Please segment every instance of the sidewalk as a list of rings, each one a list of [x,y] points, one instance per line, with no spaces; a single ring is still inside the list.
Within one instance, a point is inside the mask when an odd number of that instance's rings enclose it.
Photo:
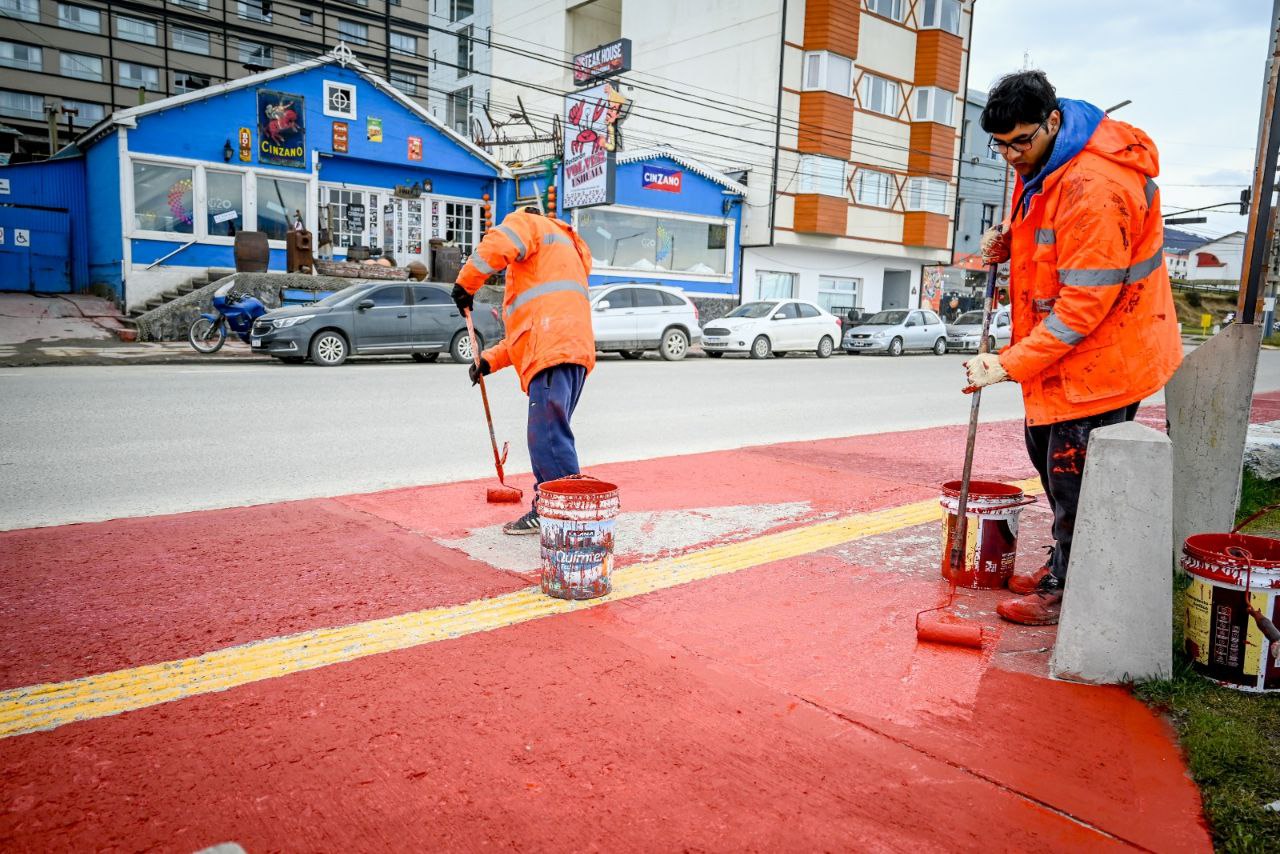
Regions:
[[[1000,592],[961,592],[958,611],[993,626],[998,638],[981,653],[916,643],[914,614],[941,601],[937,483],[958,475],[965,431],[959,427],[773,446],[604,466],[591,473],[620,484],[623,504],[614,594],[574,606],[536,592],[537,539],[502,537],[498,527],[519,508],[484,504],[484,481],[0,534],[0,607],[8,633],[0,676],[0,762],[9,770],[0,839],[6,849],[195,849],[235,840],[248,850],[834,850],[1210,850],[1198,799],[1168,725],[1123,689],[1079,686],[1046,678],[1053,631],[1001,624],[992,612]],[[975,470],[985,478],[1029,478],[1019,423],[985,426]],[[1042,503],[1025,511],[1019,559],[1023,566],[1043,560],[1050,516]]]

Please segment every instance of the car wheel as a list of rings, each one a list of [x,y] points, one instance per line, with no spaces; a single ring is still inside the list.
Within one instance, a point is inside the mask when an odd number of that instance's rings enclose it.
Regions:
[[[932,349],[935,355],[941,356],[946,354],[947,350],[947,346],[945,338],[939,337],[935,343]]]
[[[888,349],[888,355],[895,357],[902,355],[903,351],[903,343],[901,338],[895,337],[891,342]]]
[[[439,356],[439,353],[432,352],[434,353],[415,353],[411,354],[414,361],[421,363],[432,363],[436,362]]]
[[[723,357],[724,353],[720,351],[709,351],[705,353],[708,357],[717,359]]]
[[[622,358],[626,360],[635,360],[640,359],[643,355],[643,351],[639,350],[624,350],[622,351],[618,351]]]
[[[453,361],[460,364],[473,362],[474,358],[472,350],[472,343],[467,330],[460,330],[453,338],[450,345],[450,354]],[[476,342],[483,351],[484,342],[479,332],[476,332]]]
[[[759,335],[753,342],[750,352],[751,359],[767,359],[771,354],[771,344],[767,336]]]
[[[820,341],[816,352],[818,357],[824,359],[830,357],[834,348],[833,340],[828,336],[824,336]]]
[[[995,336],[991,336],[988,340],[988,352],[993,353],[998,352],[997,344]]]
[[[348,343],[342,334],[334,330],[326,330],[317,334],[312,340],[310,348],[310,358],[316,364],[322,366],[338,366],[344,363],[349,355]]]
[[[671,361],[682,360],[687,353],[689,345],[689,338],[683,330],[673,328],[668,330],[664,333],[660,347],[660,354],[664,360]]]

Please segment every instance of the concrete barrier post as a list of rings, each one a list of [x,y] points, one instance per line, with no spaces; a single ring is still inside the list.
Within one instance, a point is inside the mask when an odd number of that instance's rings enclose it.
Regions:
[[[1138,679],[1168,677],[1172,671],[1172,579],[1168,560],[1172,539],[1172,445],[1167,435],[1135,422],[1095,429],[1090,436],[1064,600],[1050,671],[1055,678],[1091,683],[1115,683]]]

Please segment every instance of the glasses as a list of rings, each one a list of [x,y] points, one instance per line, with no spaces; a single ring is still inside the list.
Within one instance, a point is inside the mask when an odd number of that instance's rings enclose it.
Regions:
[[[1039,132],[1047,130],[1047,119],[1038,125],[1034,131],[1007,142],[993,138],[989,139],[988,146],[991,151],[1003,155],[1009,148],[1018,153],[1023,153],[1029,150]]]

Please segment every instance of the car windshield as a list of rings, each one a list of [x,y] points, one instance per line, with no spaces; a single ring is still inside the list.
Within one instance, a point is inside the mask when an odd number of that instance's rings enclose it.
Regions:
[[[314,303],[314,305],[323,306],[335,306],[340,304],[351,297],[368,289],[371,286],[367,284],[359,284],[350,286],[334,293]]]
[[[954,325],[981,325],[983,316],[982,311],[970,311],[962,314],[954,321]]]
[[[901,324],[906,318],[908,311],[894,310],[892,311],[881,311],[862,322],[866,325],[882,325],[891,326]]]
[[[744,304],[735,309],[727,315],[727,317],[760,318],[767,316],[774,308],[777,304],[773,302],[753,302]]]

